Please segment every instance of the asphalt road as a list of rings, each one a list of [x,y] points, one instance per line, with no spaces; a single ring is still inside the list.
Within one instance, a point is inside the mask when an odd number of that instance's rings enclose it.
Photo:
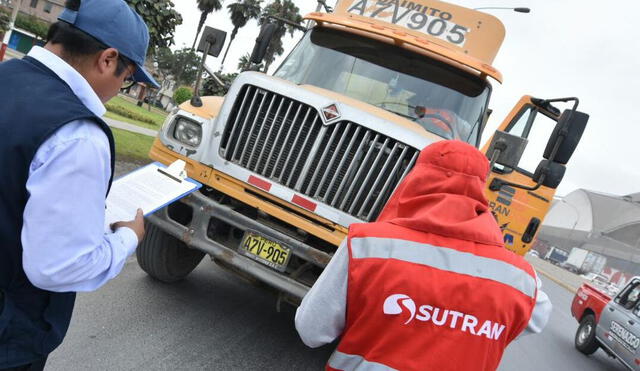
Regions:
[[[64,344],[50,356],[47,370],[309,370],[321,370],[335,344],[318,349],[308,349],[299,340],[293,325],[294,310],[285,304],[281,313],[276,310],[276,299],[274,295],[241,280],[206,260],[184,281],[171,285],[163,284],[148,277],[137,265],[134,258],[129,260],[120,276],[95,293],[79,294],[70,330]],[[529,370],[622,370],[621,366],[600,350],[590,357],[583,356],[573,348],[573,339],[577,325],[569,311],[572,294],[548,279],[543,278],[544,288],[554,303],[553,316],[543,334],[525,337],[510,346],[505,354],[500,370],[524,371]]]
[[[600,349],[591,356],[585,356],[574,348],[574,336],[579,324],[572,316],[570,310],[573,294],[561,286],[541,275],[542,288],[549,296],[553,304],[553,311],[548,324],[541,334],[524,336],[511,344],[505,353],[499,371],[531,371],[550,370],[571,371],[575,370],[586,371],[602,371],[627,370],[619,362],[607,356],[605,352]]]

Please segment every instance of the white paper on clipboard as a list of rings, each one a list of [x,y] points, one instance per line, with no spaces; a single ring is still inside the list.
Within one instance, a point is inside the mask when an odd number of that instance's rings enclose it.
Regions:
[[[157,162],[147,165],[117,179],[113,183],[106,201],[105,222],[105,230],[109,230],[112,223],[119,221],[129,221],[134,219],[138,208],[142,209],[145,216],[199,189],[202,185],[194,180],[187,178],[184,169],[186,163],[182,160],[177,160],[168,167]]]

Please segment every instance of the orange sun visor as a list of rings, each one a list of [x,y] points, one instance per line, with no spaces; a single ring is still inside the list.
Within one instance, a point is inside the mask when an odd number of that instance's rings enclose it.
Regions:
[[[505,32],[503,24],[494,16],[470,9],[434,0],[341,0],[333,13],[311,13],[304,18],[316,21],[320,26],[324,23],[334,24],[392,38],[398,45],[404,43],[427,50],[440,56],[473,69],[502,83],[502,74],[491,66],[504,38]]]

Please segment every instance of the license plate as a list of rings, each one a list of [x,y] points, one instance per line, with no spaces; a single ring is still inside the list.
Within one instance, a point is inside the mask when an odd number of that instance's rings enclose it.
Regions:
[[[292,251],[276,242],[272,241],[252,232],[247,232],[240,247],[243,254],[281,272],[285,270]]]

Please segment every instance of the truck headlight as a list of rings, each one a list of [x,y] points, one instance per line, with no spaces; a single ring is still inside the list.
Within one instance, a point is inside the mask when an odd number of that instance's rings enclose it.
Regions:
[[[182,117],[178,117],[175,122],[173,135],[175,139],[187,145],[194,147],[198,146],[200,144],[202,136],[202,127],[197,123]]]

